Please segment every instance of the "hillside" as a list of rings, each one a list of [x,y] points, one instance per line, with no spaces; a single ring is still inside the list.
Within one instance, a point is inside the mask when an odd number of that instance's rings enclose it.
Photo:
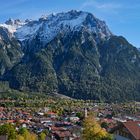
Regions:
[[[83,99],[93,99],[107,101],[115,101],[136,100],[140,101],[140,52],[123,37],[114,35],[109,29],[105,23],[106,22],[100,20],[90,13],[81,11],[71,11],[64,13],[59,13],[55,15],[51,15],[41,18],[36,21],[26,20],[24,23],[19,20],[13,20],[11,19],[4,24],[0,24],[0,69],[1,81],[8,81],[11,88],[26,91],[31,91],[48,93],[57,92],[74,98]]]

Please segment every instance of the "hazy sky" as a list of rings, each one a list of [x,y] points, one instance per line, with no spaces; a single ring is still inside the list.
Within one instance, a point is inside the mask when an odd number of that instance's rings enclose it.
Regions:
[[[87,11],[92,13],[97,17],[103,20],[105,20],[111,31],[115,34],[119,35],[123,35],[129,42],[138,47],[140,47],[140,0],[0,0],[0,23],[4,22],[6,20],[10,17],[14,19],[18,18],[25,19],[27,18],[36,19],[42,15],[46,15],[55,12],[53,13],[59,12],[72,10],[72,9],[76,10],[80,10]]]

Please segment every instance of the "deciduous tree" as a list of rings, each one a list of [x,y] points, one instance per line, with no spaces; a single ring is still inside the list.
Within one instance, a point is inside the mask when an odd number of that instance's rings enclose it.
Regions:
[[[94,117],[90,115],[89,117],[85,118],[84,124],[83,127],[84,127],[83,132],[83,140],[112,140],[111,135],[107,133],[105,129],[101,128],[101,127],[97,121],[96,121]]]

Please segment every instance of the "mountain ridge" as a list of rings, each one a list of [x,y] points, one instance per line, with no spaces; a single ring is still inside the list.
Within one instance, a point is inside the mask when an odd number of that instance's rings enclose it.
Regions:
[[[105,22],[98,19],[90,13],[81,11],[75,11],[74,10],[64,13],[60,13],[41,18],[37,21],[26,21],[26,23],[21,23],[19,19],[15,21],[11,20],[7,23],[13,25],[18,23],[18,27],[16,24],[16,29],[12,30],[11,37],[15,39],[16,45],[21,52],[22,55],[17,59],[16,64],[13,64],[9,69],[5,69],[1,75],[3,80],[9,81],[11,88],[27,91],[50,92],[57,92],[74,98],[87,99],[94,99],[107,101],[124,100],[140,100],[140,84],[139,80],[140,76],[140,52],[123,37],[113,35],[105,23]],[[4,25],[0,25],[2,29],[9,28],[5,24]],[[5,46],[1,45],[2,49]],[[8,55],[10,59],[12,58]],[[4,48],[2,52],[4,52]]]

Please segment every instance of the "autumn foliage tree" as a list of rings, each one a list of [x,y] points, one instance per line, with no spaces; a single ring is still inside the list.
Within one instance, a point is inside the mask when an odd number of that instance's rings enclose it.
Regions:
[[[21,128],[19,131],[18,140],[37,140],[37,136],[35,134],[31,133],[25,128]]]
[[[14,126],[10,124],[3,124],[5,125],[1,125],[0,128],[0,135],[7,135],[8,136],[8,140],[15,140],[16,138],[16,136],[17,134]]]
[[[25,140],[23,136],[19,135],[17,135],[17,140]]]
[[[101,127],[99,124],[91,114],[90,116],[89,116],[86,118],[85,118],[83,126],[83,140],[112,140],[112,138],[110,134],[108,134],[106,130],[102,128]]]
[[[45,140],[46,139],[46,135],[43,131],[41,134],[40,132],[39,139],[40,140]]]
[[[10,124],[7,123],[7,124],[0,125],[0,135],[7,135],[8,139],[9,140],[38,140],[38,138],[36,134],[30,132],[25,128],[20,128],[19,131],[16,130],[14,125]],[[41,140],[43,140],[42,138]],[[43,135],[42,136],[43,138]]]

